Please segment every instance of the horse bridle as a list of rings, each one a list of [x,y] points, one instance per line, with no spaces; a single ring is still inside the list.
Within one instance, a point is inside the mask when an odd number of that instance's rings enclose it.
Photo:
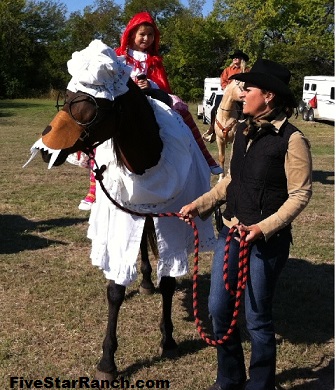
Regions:
[[[218,127],[223,133],[223,135],[224,139],[225,139],[229,131],[237,124],[238,120],[236,119],[233,120],[228,126],[224,127],[223,128],[222,124],[218,121],[217,116],[218,109],[221,109],[219,110],[229,112],[233,111],[242,112],[242,110],[237,110],[236,108],[232,109],[225,109],[220,106],[219,106],[217,110],[215,120],[215,122]],[[243,87],[239,86],[240,82],[239,80],[233,80],[238,88],[242,91],[243,91]]]
[[[87,93],[79,91],[80,93],[68,101],[66,99],[66,93],[62,104],[60,104],[60,98],[62,93],[59,92],[55,106],[58,112],[66,105],[70,106],[69,107],[69,113],[71,117],[77,124],[81,126],[83,130],[79,139],[83,142],[86,149],[88,150],[83,152],[87,154],[92,154],[94,149],[104,141],[97,143],[93,145],[89,145],[87,141],[90,134],[90,130],[92,126],[99,124],[105,117],[104,112],[109,111],[115,106],[114,101],[110,101],[111,105],[108,107],[103,107],[99,105],[95,97]],[[93,119],[87,122],[82,122],[77,119],[72,111],[72,107],[77,104],[84,100],[94,105],[95,113]]]
[[[231,124],[229,126],[223,127],[216,117],[215,120],[215,122],[216,124],[223,133],[223,137],[224,139],[226,138],[228,133],[234,126],[238,121],[235,118]]]

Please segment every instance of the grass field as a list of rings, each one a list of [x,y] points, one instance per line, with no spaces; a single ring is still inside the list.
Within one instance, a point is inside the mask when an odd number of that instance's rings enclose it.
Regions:
[[[55,114],[54,102],[46,100],[2,100],[0,104],[1,163],[0,244],[0,389],[10,389],[10,377],[21,377],[26,380],[46,378],[76,379],[81,376],[92,376],[101,353],[101,346],[105,332],[107,309],[104,277],[98,269],[92,267],[89,260],[90,243],[86,236],[88,213],[77,209],[78,204],[88,189],[88,171],[68,164],[49,170],[39,157],[26,167],[21,169],[29,156],[30,147]],[[327,123],[304,122],[299,118],[292,120],[311,141],[314,169],[314,195],[309,205],[294,223],[294,244],[291,249],[290,258],[278,284],[274,309],[278,346],[277,381],[281,389],[314,390],[334,390],[334,126]],[[161,310],[161,295],[139,296],[137,283],[127,289],[127,298],[121,309],[119,328],[119,347],[116,357],[120,373],[135,388],[137,380],[170,380],[170,389],[179,390],[206,389],[216,377],[216,351],[200,339],[193,322],[191,274],[179,280],[173,307],[174,334],[179,346],[179,358],[172,360],[160,359],[158,352],[160,336],[158,324]],[[206,303],[212,254],[207,253],[200,256],[200,294],[201,318],[207,319]],[[244,331],[244,349],[249,357],[249,342]],[[208,147],[215,157],[217,152],[213,144]],[[202,133],[207,129],[198,121]],[[196,114],[196,104],[189,107]]]

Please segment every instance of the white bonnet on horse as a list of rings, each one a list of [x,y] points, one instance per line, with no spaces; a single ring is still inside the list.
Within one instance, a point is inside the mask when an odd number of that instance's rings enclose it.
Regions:
[[[72,77],[67,87],[70,91],[75,92],[80,91],[85,92],[97,98],[104,98],[112,100],[128,91],[127,83],[130,76],[131,68],[122,62],[122,58],[117,56],[114,50],[105,44],[100,40],[94,40],[84,49],[73,53],[71,58],[67,64],[69,73]]]

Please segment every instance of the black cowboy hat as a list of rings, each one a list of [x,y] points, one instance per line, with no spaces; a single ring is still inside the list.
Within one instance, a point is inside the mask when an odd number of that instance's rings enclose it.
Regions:
[[[286,98],[292,107],[296,107],[297,106],[295,98],[289,87],[289,83],[291,76],[291,72],[282,65],[270,60],[264,59],[258,59],[251,68],[249,72],[232,75],[229,79],[234,79],[253,84],[262,89],[274,92],[275,94]]]
[[[247,63],[249,60],[249,56],[245,53],[242,51],[238,49],[236,50],[229,56],[231,59],[236,58],[240,58],[246,61]]]

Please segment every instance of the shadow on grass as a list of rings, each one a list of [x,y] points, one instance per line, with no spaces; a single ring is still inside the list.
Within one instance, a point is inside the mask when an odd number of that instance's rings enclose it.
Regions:
[[[277,287],[274,302],[274,314],[276,331],[279,335],[295,344],[305,343],[309,344],[324,343],[331,339],[334,334],[334,266],[330,264],[314,264],[305,260],[300,259],[290,258],[281,275]]]
[[[209,272],[204,274],[199,274],[197,278],[197,298],[198,314],[198,318],[201,322],[201,325],[206,335],[213,337],[212,332],[212,325],[209,317],[208,308],[208,298],[210,286],[210,276]],[[193,284],[192,280],[184,279],[177,283],[177,290],[184,290],[183,306],[185,307],[187,315],[184,319],[187,321],[194,323],[195,321],[193,304],[194,304],[192,292]],[[207,345],[205,341],[201,341],[205,346]]]
[[[119,377],[121,375],[130,377],[136,373],[137,371],[142,369],[145,367],[149,367],[163,360],[169,358],[162,358],[159,354],[150,359],[139,359],[135,362],[127,367],[125,370],[118,372]],[[194,340],[185,340],[178,344],[178,357],[169,360],[176,360],[178,363],[178,359],[184,356],[198,351],[207,347],[207,346],[201,339],[197,340],[193,339]]]
[[[45,104],[41,103],[34,102],[34,103],[29,101],[25,102],[24,101],[20,102],[13,100],[0,100],[0,118],[3,117],[11,117],[16,115],[17,114],[13,111],[9,111],[7,110],[20,109],[30,109],[34,107],[45,107]]]
[[[316,264],[300,259],[290,258],[279,279],[274,300],[274,318],[276,333],[280,336],[277,343],[281,344],[283,340],[287,340],[294,344],[306,344],[310,345],[327,343],[334,338],[334,266],[330,264]],[[297,385],[292,389],[303,390],[319,389],[330,390],[334,389],[334,359],[327,366],[321,362],[317,365],[304,367],[296,367],[277,375],[277,381],[281,382],[301,378],[305,380],[305,384]],[[207,300],[210,284],[210,274],[198,276],[198,297],[199,313],[205,333],[213,338],[211,322],[208,317]],[[192,282],[184,279],[177,287],[186,291],[185,298],[183,304],[188,313],[187,321],[194,321],[192,298]],[[248,334],[244,325],[244,310],[241,306],[239,322],[242,322],[241,328],[243,341],[248,340]],[[200,339],[200,342],[192,346],[201,349],[207,345]],[[196,352],[195,350],[184,351],[184,354]],[[188,347],[187,340],[183,346]]]
[[[34,103],[29,100],[20,102],[21,101],[11,100],[0,100],[0,110],[5,109],[22,108],[41,107],[46,105],[41,102],[41,103],[34,102]]]
[[[314,182],[318,182],[322,184],[329,185],[334,185],[335,181],[334,178],[335,172],[333,171],[323,171],[317,170],[319,171],[314,170],[312,174],[313,183]]]
[[[326,343],[334,337],[334,306],[333,302],[334,280],[333,266],[328,264],[316,264],[300,259],[290,258],[284,270],[281,275],[278,283],[274,301],[274,317],[276,328],[276,332],[280,337],[277,343],[281,343],[283,339],[288,340],[293,344],[321,344]],[[304,367],[294,367],[277,375],[277,382],[282,383],[302,379],[305,383],[295,385],[292,389],[299,390],[314,390],[318,389],[329,390],[334,389],[334,360],[325,361],[331,357],[325,356],[319,363]],[[207,301],[210,284],[210,274],[203,274],[198,276],[198,281],[197,285],[199,314],[204,332],[212,337],[212,327],[208,316]],[[177,280],[176,290],[184,292],[183,304],[187,314],[184,320],[194,323],[194,315],[192,293],[192,281],[188,279]],[[179,357],[195,353],[207,347],[206,342],[200,339],[187,339],[179,343],[177,362]],[[150,359],[139,359],[118,374],[130,377],[144,367],[150,367],[163,359],[157,355]],[[243,326],[242,335],[243,342],[247,340],[247,333]],[[240,313],[243,317],[243,306]],[[133,298],[131,293],[128,299]]]
[[[323,362],[319,362],[315,367],[296,367],[290,370],[288,370],[276,376],[279,382],[289,380],[293,381],[298,378],[305,380],[307,383],[296,385],[290,388],[293,390],[315,390],[319,389],[328,390],[334,390],[334,359],[331,359],[327,366],[320,367]]]
[[[56,227],[65,227],[70,226],[87,221],[87,218],[67,218],[53,219],[35,222],[27,219],[19,215],[14,215],[6,214],[4,215],[0,215],[0,233],[1,237],[0,244],[0,254],[12,254],[20,252],[24,250],[36,250],[48,247],[55,244],[61,244],[65,245],[67,243],[60,241],[47,239],[31,232],[44,232]]]
[[[10,117],[15,116],[15,113],[14,112],[4,111],[0,108],[0,118]]]
[[[273,308],[276,333],[282,338],[288,340],[294,344],[305,343],[309,344],[324,343],[333,338],[334,332],[334,266],[330,264],[316,264],[300,259],[290,258],[287,263],[279,279],[276,290]],[[210,285],[210,274],[205,274],[198,277],[198,297],[199,315],[204,323],[204,327],[211,331],[211,324],[208,317],[207,301]],[[178,289],[186,290],[183,304],[188,314],[185,320],[194,322],[192,298],[192,281],[184,279],[176,285]],[[243,315],[243,306],[241,310]]]
[[[290,258],[279,279],[274,301],[274,318],[279,345],[283,340],[287,340],[294,344],[306,344],[310,345],[326,343],[332,339],[334,334],[334,306],[333,302],[334,280],[333,265],[325,264],[316,264],[300,259]],[[330,390],[334,389],[334,360],[327,362],[330,356],[325,356],[319,363],[302,367],[294,367],[277,375],[277,382],[282,383],[302,379],[305,383],[296,385],[291,389],[302,390],[312,390],[319,389]],[[213,338],[212,327],[208,314],[207,301],[210,285],[210,274],[200,274],[197,283],[199,317],[205,334]],[[188,279],[178,279],[176,290],[184,293],[182,303],[186,311],[185,321],[191,322],[190,326],[194,326],[194,314],[192,292],[192,281]],[[186,339],[179,343],[178,348],[177,364],[180,357],[195,353],[208,347],[206,341],[199,339]],[[162,360],[161,356],[155,355],[151,359],[138,359],[118,374],[132,377],[138,370],[154,365]],[[240,320],[242,331],[242,340],[247,342],[248,336],[243,321],[244,310],[241,306]],[[126,299],[131,299],[136,292],[132,292]]]

